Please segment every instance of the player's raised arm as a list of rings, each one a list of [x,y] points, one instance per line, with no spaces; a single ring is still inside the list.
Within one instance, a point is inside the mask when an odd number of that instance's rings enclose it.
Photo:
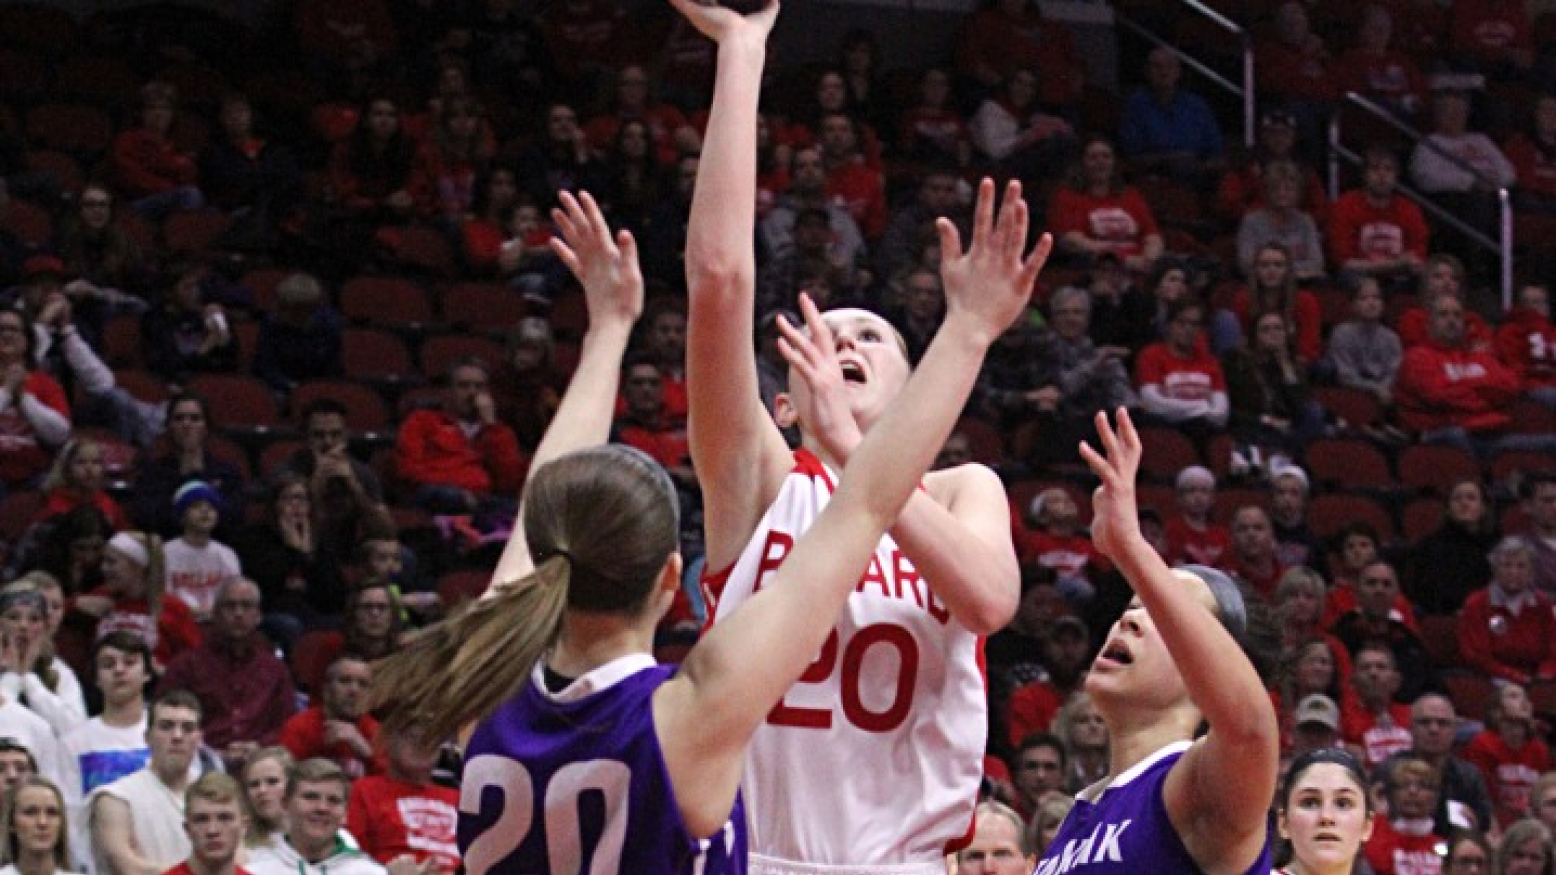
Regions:
[[[553,249],[583,286],[590,324],[582,340],[579,363],[557,411],[537,447],[530,469],[535,471],[556,457],[578,449],[606,443],[611,426],[622,358],[632,329],[643,309],[643,281],[639,267],[636,243],[630,232],[623,230],[613,236],[594,198],[586,192],[578,196],[561,192],[562,208],[553,210],[553,218],[561,234],[550,241]],[[535,567],[524,535],[522,499],[513,532],[495,569],[488,594],[526,577]]]
[[[962,410],[990,344],[1022,312],[1052,243],[1046,236],[1031,254],[1024,253],[1029,214],[1018,185],[1011,185],[996,223],[990,210],[984,213],[969,253],[981,281],[949,290],[947,318],[906,387],[849,461],[837,491],[813,527],[802,536],[772,582],[708,632],[689,657],[677,678],[662,689],[655,703],[656,723],[677,795],[688,818],[716,817],[718,811],[696,811],[710,800],[732,800],[746,743],[770,709],[813,659],[881,537],[919,483]],[[784,323],[783,350],[797,376],[819,397],[840,394],[844,384],[830,330],[808,298],[802,300],[809,336]],[[992,201],[992,184],[985,183],[983,195]],[[845,416],[838,423],[851,428],[852,420]]]
[[[1139,532],[1135,484],[1142,451],[1141,439],[1126,409],[1116,412],[1116,431],[1101,412],[1096,419],[1103,454],[1082,443],[1081,454],[1102,482],[1093,499],[1092,539],[1130,581],[1142,606],[1151,619],[1194,705],[1209,726],[1209,732],[1175,764],[1164,785],[1163,796],[1171,821],[1188,850],[1203,867],[1218,871],[1244,871],[1264,848],[1267,809],[1274,793],[1278,755],[1278,725],[1259,674],[1222,616],[1207,608],[1206,597],[1223,603],[1201,578],[1170,568]],[[1134,731],[1153,732],[1157,727],[1115,727],[1110,720],[1110,730],[1126,735]]]
[[[757,111],[768,36],[779,14],[776,0],[749,16],[694,0],[670,0],[695,28],[717,43],[717,75],[690,213],[685,260],[689,292],[687,375],[689,408],[688,435],[693,463],[704,491],[708,568],[724,568],[737,557],[791,464],[787,447],[760,400],[754,350],[756,157]]]

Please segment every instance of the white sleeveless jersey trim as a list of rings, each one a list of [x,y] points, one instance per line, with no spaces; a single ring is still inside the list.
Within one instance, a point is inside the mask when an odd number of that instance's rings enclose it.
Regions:
[[[1148,756],[1115,778],[1105,778],[1077,793],[1077,798],[1094,803],[1108,789],[1126,786],[1163,758],[1184,752],[1192,746],[1192,741],[1185,740],[1169,743]]]
[[[749,875],[945,875],[946,869],[944,860],[932,863],[918,863],[901,865],[863,866],[856,864],[837,866],[807,864],[776,860],[756,854],[749,854],[748,859]]]
[[[537,661],[532,671],[532,679],[537,690],[549,700],[559,703],[569,703],[579,701],[597,692],[610,688],[620,681],[656,664],[656,660],[649,654],[628,654],[598,666],[575,680],[562,690],[554,693],[549,690],[545,680],[545,660]]]
[[[888,535],[883,537],[820,656],[757,732],[748,755],[743,787],[751,824],[752,852],[802,868],[768,870],[812,872],[803,866],[833,866],[856,872],[877,871],[860,865],[943,865],[944,854],[961,846],[969,835],[981,775],[987,725],[982,639],[957,623]],[[769,580],[795,541],[812,524],[830,499],[836,476],[804,449],[795,452],[795,465],[739,558],[727,571],[703,579],[713,623],[727,616]],[[912,677],[902,681],[905,663]]]

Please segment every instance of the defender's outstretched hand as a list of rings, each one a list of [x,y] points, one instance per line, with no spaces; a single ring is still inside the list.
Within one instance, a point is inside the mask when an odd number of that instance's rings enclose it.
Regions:
[[[802,293],[798,302],[809,334],[792,325],[782,316],[777,320],[781,335],[778,342],[780,351],[806,385],[809,392],[816,421],[805,423],[806,431],[817,437],[823,447],[837,459],[844,459],[861,440],[863,436],[849,408],[846,396],[846,385],[832,332],[808,294]]]
[[[1093,496],[1092,540],[1096,547],[1111,558],[1116,558],[1129,538],[1139,534],[1138,510],[1136,498],[1136,478],[1143,450],[1140,437],[1127,410],[1121,407],[1115,413],[1117,431],[1110,425],[1105,411],[1099,411],[1094,419],[1105,456],[1085,442],[1080,443],[1080,454],[1101,481]]]
[[[637,245],[631,232],[623,230],[613,236],[596,201],[587,191],[576,197],[565,191],[560,193],[561,208],[552,209],[552,216],[562,235],[551,239],[551,248],[582,284],[591,324],[603,325],[613,323],[631,328],[643,310],[644,284],[638,261]]]
[[[744,15],[736,11],[719,5],[715,2],[703,2],[699,0],[670,0],[671,4],[701,33],[721,45],[733,37],[747,34],[764,42],[776,20],[780,5],[778,0],[768,0],[760,10]]]
[[[956,226],[943,216],[936,222],[942,253],[941,273],[947,305],[947,323],[956,318],[977,329],[981,340],[989,344],[1025,311],[1039,273],[1053,248],[1052,235],[1044,233],[1030,253],[1023,257],[1029,226],[1029,212],[1018,181],[1010,182],[996,220],[994,182],[986,177],[979,187],[970,247],[964,252]]]

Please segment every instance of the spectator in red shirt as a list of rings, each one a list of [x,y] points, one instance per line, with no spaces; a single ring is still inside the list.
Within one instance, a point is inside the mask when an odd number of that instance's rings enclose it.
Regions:
[[[155,222],[173,211],[201,209],[205,198],[197,186],[197,166],[193,156],[178,149],[169,136],[175,113],[176,89],[166,82],[151,81],[141,89],[141,113],[139,126],[125,130],[117,136],[109,150],[108,163],[119,194],[144,218]]]
[[[640,65],[632,64],[624,67],[615,74],[615,102],[613,111],[596,116],[585,125],[584,130],[592,148],[601,154],[608,151],[623,123],[627,121],[640,121],[647,125],[658,164],[671,166],[679,154],[697,152],[700,148],[700,136],[681,112],[672,105],[652,100],[648,71]]]
[[[1260,92],[1287,106],[1297,117],[1302,141],[1311,147],[1317,144],[1322,134],[1321,126],[1332,108],[1337,94],[1332,73],[1333,57],[1321,38],[1312,31],[1305,4],[1297,0],[1288,0],[1277,8],[1269,38],[1261,40],[1255,46],[1255,66]]]
[[[1262,507],[1252,505],[1239,508],[1232,517],[1232,547],[1229,565],[1231,572],[1267,599],[1272,599],[1285,569],[1280,562],[1272,525],[1267,512]]]
[[[883,176],[879,171],[870,167],[860,149],[857,121],[845,113],[831,112],[821,118],[820,147],[827,171],[827,194],[846,210],[870,240],[878,239],[885,229],[888,217]]]
[[[1299,207],[1310,214],[1321,227],[1326,223],[1330,203],[1322,179],[1310,165],[1299,160],[1295,150],[1297,139],[1297,119],[1289,110],[1276,108],[1265,111],[1261,116],[1254,149],[1239,166],[1227,172],[1221,179],[1215,199],[1215,211],[1225,221],[1238,222],[1244,214],[1265,206],[1262,173],[1272,162],[1285,160],[1296,163],[1301,171]]]
[[[568,85],[576,88],[585,86],[591,78],[597,76],[612,58],[621,56],[615,50],[628,35],[628,23],[625,13],[619,4],[605,0],[563,0],[553,4],[537,18],[537,23],[556,70]]]
[[[1421,431],[1421,441],[1460,447],[1468,452],[1486,454],[1508,449],[1556,452],[1556,434],[1504,434],[1511,421],[1505,407],[1519,394],[1519,379],[1488,351],[1472,351],[1466,339],[1463,304],[1454,296],[1443,294],[1431,303],[1428,343],[1406,351],[1396,383],[1396,396],[1400,419],[1405,426]]]
[[[415,199],[410,190],[416,157],[416,144],[403,129],[399,108],[392,99],[374,95],[367,100],[355,129],[350,136],[334,146],[329,167],[329,179],[337,205],[374,225],[402,221],[410,217],[415,207]]]
[[[296,710],[296,694],[289,669],[273,654],[273,645],[258,631],[262,614],[259,588],[252,581],[233,577],[218,588],[215,598],[214,620],[202,646],[186,652],[171,662],[161,682],[161,689],[186,689],[201,699],[205,742],[223,754],[228,764],[239,764],[262,745],[273,744],[281,727]]]
[[[1206,307],[1195,298],[1182,298],[1168,307],[1168,339],[1143,349],[1136,360],[1136,385],[1144,413],[1157,422],[1164,422],[1198,437],[1206,437],[1226,426],[1229,410],[1227,387],[1221,365],[1203,346],[1202,337]]]
[[[35,523],[50,520],[81,505],[91,505],[102,511],[116,530],[125,530],[132,527],[128,517],[116,501],[105,491],[104,446],[91,438],[78,438],[68,442],[61,449],[43,486],[46,499],[33,518]]]
[[[1348,745],[1359,749],[1369,769],[1381,763],[1392,755],[1409,749],[1414,743],[1410,732],[1411,711],[1408,705],[1394,701],[1401,679],[1392,651],[1382,643],[1363,644],[1353,655],[1355,667],[1351,677],[1352,694],[1342,700],[1342,737]]]
[[[1082,529],[1076,502],[1067,490],[1061,487],[1054,487],[1043,491],[1033,498],[1029,513],[1031,527],[1018,548],[1018,555],[1023,564],[1033,564],[1053,569],[1059,590],[1066,600],[1078,606],[1089,602],[1095,593],[1092,576],[1107,567],[1106,561],[1096,549]]]
[[[1215,501],[1215,476],[1209,469],[1196,465],[1183,469],[1177,476],[1175,486],[1175,498],[1178,514],[1165,523],[1165,536],[1168,548],[1165,558],[1172,564],[1191,563],[1224,568],[1228,559],[1227,552],[1231,545],[1231,535],[1229,529],[1213,522],[1211,516]]]
[[[1406,54],[1391,47],[1393,20],[1387,6],[1372,3],[1363,9],[1357,45],[1343,54],[1334,66],[1335,89],[1341,94],[1354,91],[1390,109],[1407,122],[1414,119],[1421,110],[1426,92],[1424,80],[1415,62]]]
[[[1520,211],[1549,215],[1556,212],[1556,94],[1546,93],[1539,95],[1534,102],[1531,123],[1527,130],[1516,133],[1503,147],[1504,154],[1514,168],[1517,180],[1517,188],[1514,193],[1515,204]]]
[[[328,668],[320,701],[289,719],[281,729],[279,741],[297,761],[319,757],[335,762],[349,776],[360,777],[384,772],[384,759],[374,746],[379,727],[378,721],[367,712],[367,695],[371,680],[371,667],[362,657],[347,654],[336,658]]]
[[[1531,69],[1535,58],[1535,48],[1528,5],[1520,0],[1456,0],[1451,5],[1451,18],[1448,30],[1450,37],[1449,49],[1451,60],[1464,67],[1497,78],[1512,78]]]
[[[646,357],[637,355],[624,364],[621,393],[625,409],[616,419],[612,441],[640,449],[665,468],[680,487],[691,488],[696,485],[691,468],[686,427],[671,421],[665,409],[663,381],[657,363]]]
[[[398,474],[416,487],[415,502],[436,513],[473,513],[484,505],[510,503],[524,477],[524,464],[513,429],[497,420],[495,404],[489,389],[489,367],[478,359],[465,358],[450,368],[446,409],[416,411],[403,420],[395,448]]]
[[[1498,689],[1487,709],[1486,727],[1464,747],[1463,758],[1479,768],[1492,797],[1497,824],[1505,830],[1517,820],[1530,815],[1533,790],[1541,775],[1551,769],[1550,751],[1535,731],[1533,707],[1525,689],[1517,683],[1507,683]]]
[[[160,672],[176,655],[200,646],[201,635],[190,609],[180,598],[164,596],[165,570],[161,539],[141,532],[119,532],[109,539],[102,560],[102,587],[75,597],[65,619],[66,626],[83,633],[88,640],[95,641],[114,631],[129,631],[141,637],[153,651],[155,665]]]
[[[934,67],[924,70],[919,82],[917,103],[903,114],[899,123],[898,151],[901,157],[928,165],[963,168],[970,162],[972,150],[971,136],[966,122],[954,106],[950,76],[944,69]]]
[[[1125,184],[1118,171],[1116,151],[1111,141],[1094,135],[1083,142],[1081,162],[1055,194],[1048,213],[1049,230],[1055,235],[1059,250],[1087,261],[1109,252],[1123,259],[1125,267],[1136,273],[1145,273],[1164,251],[1164,243],[1151,210],[1137,190]]]
[[[1526,282],[1519,289],[1514,307],[1507,314],[1495,334],[1495,347],[1499,357],[1516,375],[1526,396],[1548,407],[1556,408],[1556,327],[1551,320],[1550,291],[1544,284]]]
[[[1441,793],[1442,773],[1424,759],[1412,756],[1403,756],[1393,759],[1383,778],[1388,817],[1375,818],[1373,834],[1364,846],[1363,852],[1375,875],[1413,875],[1442,872],[1438,849],[1445,840],[1434,832],[1433,815]]]
[[[244,848],[243,839],[249,824],[249,818],[244,808],[242,788],[234,778],[222,772],[207,772],[187,788],[184,795],[184,830],[191,844],[191,854],[188,859],[167,871],[164,875],[248,875],[246,870],[236,864]]]
[[[1034,69],[1042,86],[1038,98],[1045,106],[1059,108],[1071,105],[1081,96],[1085,82],[1085,72],[1072,38],[1063,25],[1044,19],[1037,3],[1030,0],[989,0],[981,10],[973,15],[959,38],[956,53],[957,71],[991,94],[1018,69]]]
[[[1541,593],[1533,589],[1533,553],[1523,538],[1509,537],[1500,541],[1490,554],[1493,576],[1488,586],[1473,593],[1467,598],[1458,618],[1459,644],[1465,665],[1485,676],[1517,684],[1556,677],[1556,607]]]
[[[1057,620],[1042,641],[1041,647],[1044,676],[1019,687],[1010,696],[1007,719],[1009,740],[1012,745],[1020,745],[1024,739],[1035,733],[1049,731],[1061,708],[1071,695],[1081,689],[1092,654],[1090,633],[1083,620],[1065,614]]]
[[[1428,342],[1428,311],[1433,299],[1440,294],[1451,294],[1462,303],[1465,298],[1465,269],[1463,261],[1451,253],[1437,252],[1428,257],[1422,270],[1419,283],[1418,302],[1406,307],[1397,317],[1396,327],[1402,346],[1407,349]],[[1490,348],[1493,334],[1490,327],[1478,313],[1465,311],[1465,332],[1470,347],[1477,352]]]
[[[1335,201],[1330,211],[1328,237],[1331,259],[1337,270],[1374,276],[1388,289],[1395,290],[1412,286],[1426,256],[1429,232],[1420,208],[1396,191],[1399,169],[1399,158],[1386,147],[1370,147],[1364,154],[1363,187],[1344,193]]]
[[[387,773],[364,777],[352,783],[347,812],[346,830],[361,843],[362,850],[386,866],[403,855],[410,855],[424,866],[421,872],[433,871],[451,875],[460,868],[460,855],[455,836],[459,809],[459,791],[432,783],[432,773],[439,754],[438,741],[424,738],[415,729],[391,734],[386,740]]]

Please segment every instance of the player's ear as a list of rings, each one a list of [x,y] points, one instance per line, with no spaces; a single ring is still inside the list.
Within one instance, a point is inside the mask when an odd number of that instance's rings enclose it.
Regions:
[[[782,429],[790,428],[797,424],[798,414],[789,392],[780,392],[775,395],[773,403],[773,417],[777,425]]]

